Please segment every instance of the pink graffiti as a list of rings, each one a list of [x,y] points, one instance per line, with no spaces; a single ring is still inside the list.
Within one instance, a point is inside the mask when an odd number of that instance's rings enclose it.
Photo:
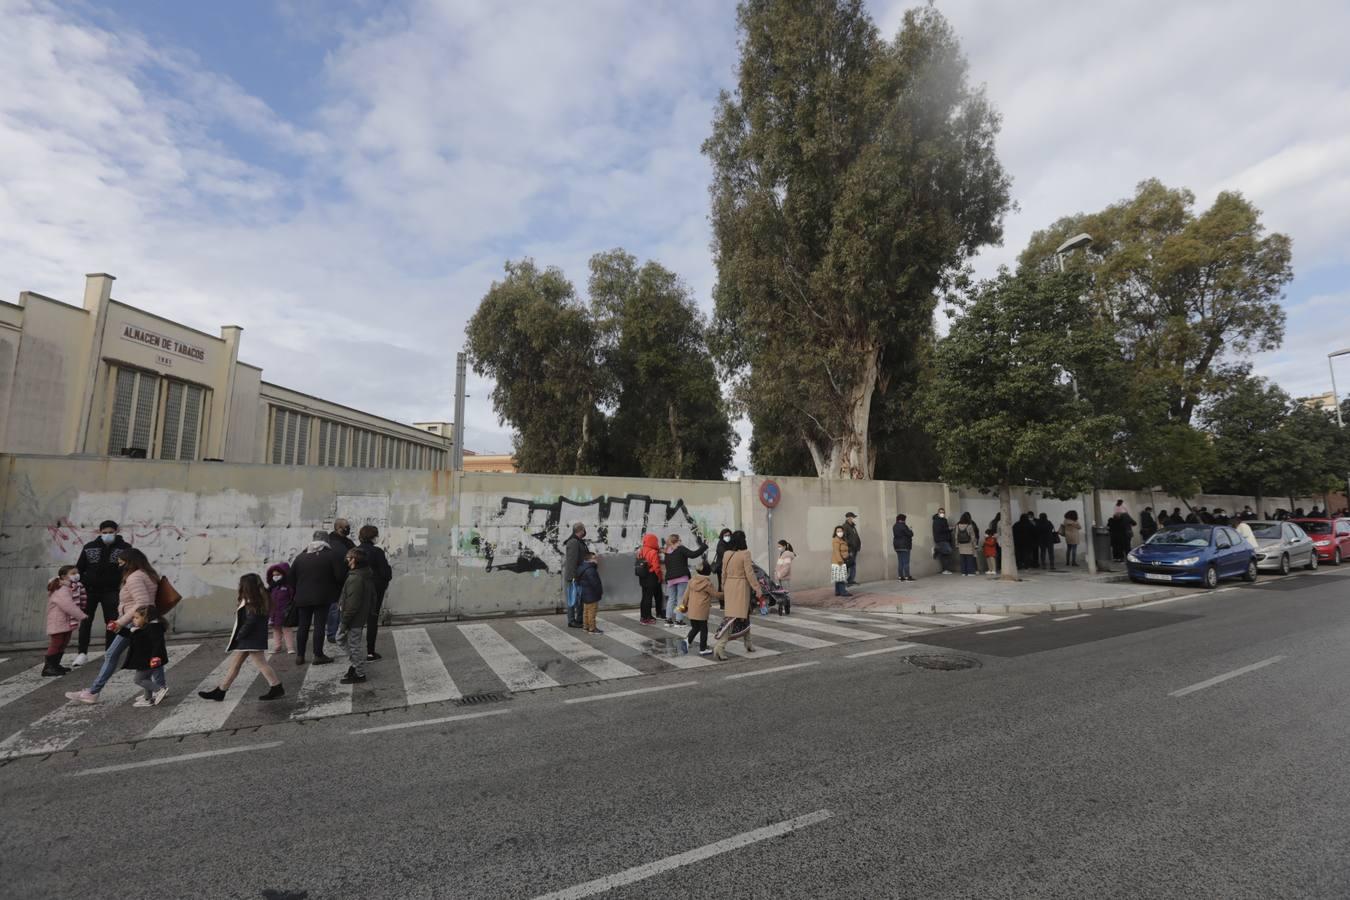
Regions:
[[[147,522],[131,522],[122,526],[122,534],[129,543],[142,549],[159,547],[174,542],[179,542],[193,538],[207,538],[206,532],[191,532],[172,524],[155,524]],[[98,528],[80,528],[63,516],[55,526],[47,526],[49,539],[60,555],[65,556],[77,550],[97,537]]]

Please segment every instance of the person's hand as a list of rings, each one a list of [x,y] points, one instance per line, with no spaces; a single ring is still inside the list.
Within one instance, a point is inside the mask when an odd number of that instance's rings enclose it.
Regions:
[[[109,632],[116,632],[119,628],[117,621],[113,620],[106,623],[106,630]]]

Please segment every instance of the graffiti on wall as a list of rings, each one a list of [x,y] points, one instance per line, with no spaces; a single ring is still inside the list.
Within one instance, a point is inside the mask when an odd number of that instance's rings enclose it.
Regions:
[[[562,497],[539,499],[508,497],[484,498],[484,502],[460,501],[463,517],[458,540],[459,557],[467,564],[483,566],[489,572],[560,573],[564,543],[576,522],[586,526],[590,548],[599,554],[632,553],[646,533],[653,532],[662,537],[677,533],[685,545],[696,548],[701,540],[714,539],[719,528],[735,524],[735,504],[729,497],[709,507],[689,508],[682,499],[666,500],[638,494],[581,500]]]

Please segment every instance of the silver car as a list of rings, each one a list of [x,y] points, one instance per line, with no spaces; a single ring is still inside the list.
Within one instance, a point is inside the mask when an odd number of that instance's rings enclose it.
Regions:
[[[1314,571],[1318,566],[1318,557],[1312,540],[1298,525],[1289,522],[1269,521],[1253,521],[1248,523],[1257,539],[1256,563],[1259,570],[1274,571],[1287,575],[1292,567],[1301,566]]]

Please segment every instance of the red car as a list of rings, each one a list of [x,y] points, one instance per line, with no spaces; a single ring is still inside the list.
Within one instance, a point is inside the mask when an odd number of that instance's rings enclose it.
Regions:
[[[1342,517],[1333,518],[1302,518],[1292,520],[1302,528],[1313,540],[1316,551],[1320,560],[1339,566],[1344,558],[1350,558],[1350,518]]]

